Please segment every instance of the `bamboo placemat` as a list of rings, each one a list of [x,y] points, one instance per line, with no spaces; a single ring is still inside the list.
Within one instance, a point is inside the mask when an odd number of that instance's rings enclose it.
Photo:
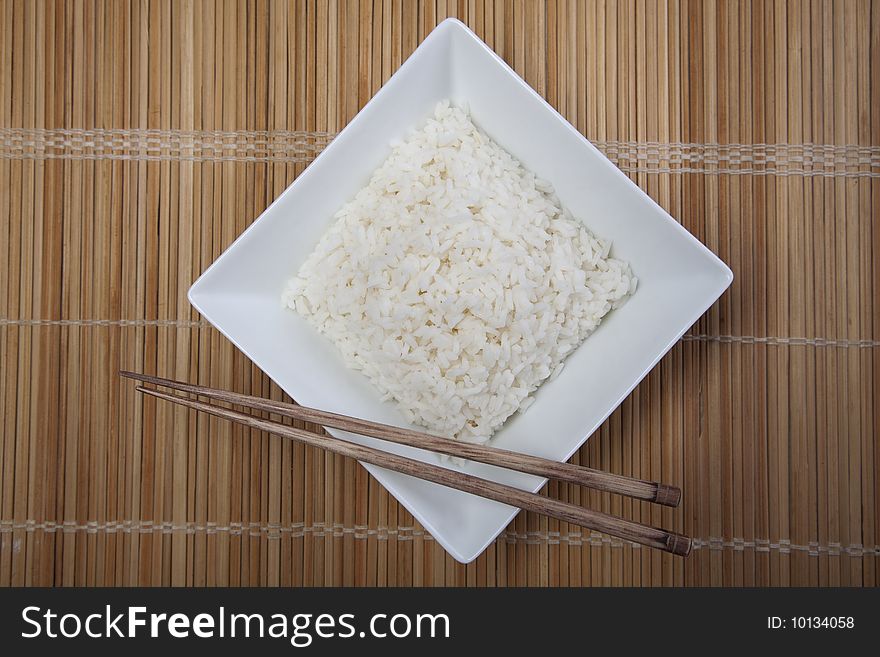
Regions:
[[[620,585],[876,585],[880,507],[877,383],[880,379],[880,229],[880,2],[517,1],[412,2],[397,0],[273,2],[2,2],[0,8],[0,584],[115,584]],[[691,534],[697,548],[688,560],[677,559],[523,513],[475,563],[459,566],[356,464],[140,398],[115,373],[123,367],[281,399],[283,393],[191,309],[184,294],[191,283],[347,123],[435,25],[448,15],[460,17],[621,168],[734,269],[736,282],[573,458],[584,465],[681,484],[685,500],[674,512],[553,483],[546,494]]]

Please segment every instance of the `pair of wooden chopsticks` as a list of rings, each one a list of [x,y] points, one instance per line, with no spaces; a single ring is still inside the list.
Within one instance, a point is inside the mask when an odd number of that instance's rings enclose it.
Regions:
[[[292,427],[193,399],[139,386],[138,391],[245,425],[395,471],[569,522],[630,541],[682,556],[690,553],[691,541],[688,537],[587,509],[488,480],[350,442]],[[314,423],[396,443],[403,444],[549,478],[553,478],[672,507],[679,505],[681,493],[677,487],[632,478],[492,447],[464,443],[419,432],[301,406],[122,370],[121,376],[218,401]]]

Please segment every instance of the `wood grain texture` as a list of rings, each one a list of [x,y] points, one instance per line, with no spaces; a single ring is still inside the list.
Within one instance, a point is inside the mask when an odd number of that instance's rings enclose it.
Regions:
[[[156,386],[242,407],[249,411],[263,412],[335,429],[483,463],[588,487],[607,492],[674,507],[680,503],[681,490],[663,483],[647,481],[527,454],[485,445],[453,440],[428,433],[279,401],[134,372],[120,371],[120,376]]]
[[[880,513],[880,404],[876,402],[880,359],[880,3],[871,0],[793,1],[602,0],[409,2],[403,0],[39,1],[0,0],[0,585],[468,585],[878,585]],[[732,266],[735,283],[581,449],[572,462],[682,487],[681,507],[664,509],[559,482],[549,484],[550,497],[694,536],[694,552],[684,561],[524,512],[474,564],[459,566],[356,462],[139,397],[114,374],[119,368],[143,371],[283,401],[283,393],[190,309],[185,296],[189,285],[298,174],[367,101],[439,21],[449,15],[461,18],[654,199]]]
[[[363,463],[374,465],[477,496],[543,515],[560,519],[572,524],[645,546],[686,557],[691,551],[691,539],[670,532],[560,501],[554,498],[540,495],[436,465],[408,458],[386,451],[334,438],[323,433],[309,431],[192,398],[176,395],[148,387],[137,387],[138,392],[237,423],[253,429],[322,449],[330,453]]]

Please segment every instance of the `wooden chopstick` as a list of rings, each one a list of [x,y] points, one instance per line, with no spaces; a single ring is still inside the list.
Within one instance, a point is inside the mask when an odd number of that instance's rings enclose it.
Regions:
[[[597,512],[484,479],[334,438],[287,426],[214,405],[139,386],[138,391],[253,428],[322,448],[328,451],[489,499],[563,520],[574,524],[677,555],[686,556],[690,552],[691,540],[685,536]]]
[[[531,474],[569,482],[608,492],[615,493],[672,507],[678,506],[682,495],[679,488],[657,482],[642,480],[502,449],[459,442],[425,433],[297,405],[122,370],[121,375],[133,379],[250,408],[327,426],[371,437],[464,458]]]

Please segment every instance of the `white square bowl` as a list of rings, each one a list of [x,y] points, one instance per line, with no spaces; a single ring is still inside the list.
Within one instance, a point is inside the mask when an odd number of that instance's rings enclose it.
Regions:
[[[389,142],[426,121],[438,101],[448,98],[469,108],[475,123],[540,177],[551,182],[563,204],[599,236],[613,240],[612,255],[629,261],[640,281],[638,291],[624,306],[608,315],[597,330],[567,360],[561,376],[541,387],[529,412],[513,416],[495,436],[493,445],[562,461],[569,458],[732,281],[731,270],[628,179],[462,23],[452,18],[441,23],[353,120],[269,208],[205,271],[188,292],[194,307],[300,404],[406,427],[407,423],[391,403],[384,403],[364,376],[347,368],[333,346],[280,301],[282,290],[329,226],[334,213],[362,187],[390,152]],[[517,509],[368,465],[364,466],[394,495],[456,560],[466,563],[476,558],[516,515]],[[536,492],[545,479],[470,462],[457,469]],[[431,453],[331,430],[336,436],[454,468]]]

